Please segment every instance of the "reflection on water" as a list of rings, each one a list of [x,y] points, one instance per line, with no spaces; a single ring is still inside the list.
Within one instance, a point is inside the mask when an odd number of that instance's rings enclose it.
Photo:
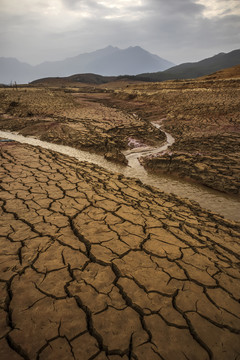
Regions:
[[[99,165],[112,172],[117,172],[129,177],[139,178],[145,184],[157,187],[162,191],[169,193],[173,193],[179,196],[191,199],[198,202],[202,207],[220,214],[231,220],[240,221],[240,201],[236,197],[219,192],[200,185],[191,183],[165,175],[157,175],[149,173],[140,165],[138,159],[143,153],[146,154],[166,150],[164,146],[160,148],[136,149],[138,150],[124,152],[129,161],[129,166],[124,166],[115,164],[106,160],[103,156],[75,149],[67,146],[59,145],[41,141],[37,139],[23,136],[6,132],[0,131],[0,137],[18,141],[18,142],[30,144],[71,156],[81,161],[87,161]],[[171,138],[168,142],[172,142]]]

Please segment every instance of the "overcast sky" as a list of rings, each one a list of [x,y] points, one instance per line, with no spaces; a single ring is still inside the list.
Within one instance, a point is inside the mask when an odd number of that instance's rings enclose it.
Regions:
[[[196,61],[216,54],[220,52],[227,52],[240,48],[240,0],[0,0],[0,56],[14,57],[34,65],[46,60],[60,60],[86,52],[90,52],[111,45],[121,48],[138,45],[149,51],[177,64],[188,61]]]

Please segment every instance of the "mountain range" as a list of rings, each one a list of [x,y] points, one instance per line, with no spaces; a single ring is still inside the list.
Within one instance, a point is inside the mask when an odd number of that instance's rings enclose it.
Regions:
[[[44,77],[64,77],[79,73],[96,73],[104,76],[133,75],[145,72],[149,72],[162,71],[173,66],[173,63],[158,56],[154,55],[138,46],[121,49],[111,46],[93,52],[81,54],[77,56],[68,58],[64,60],[60,61],[44,62],[38,65],[34,66],[21,62],[14,58],[0,58],[0,83],[10,84],[10,82],[25,83]]]
[[[108,47],[89,53],[81,54],[75,57],[68,58],[62,61],[44,62],[38,65],[34,66],[21,62],[14,58],[0,58],[0,83],[9,84],[12,82],[23,83],[31,82],[36,79],[61,77],[73,81],[100,84],[115,80],[124,77],[132,80],[149,81],[162,81],[174,79],[182,79],[195,78],[208,75],[220,70],[235,66],[240,64],[240,49],[234,50],[228,53],[221,53],[197,62],[185,63],[175,66],[169,61],[150,53],[138,46],[121,49],[116,47],[108,46]]]
[[[162,81],[176,79],[182,79],[195,78],[208,75],[223,69],[232,67],[240,64],[240,49],[238,49],[227,53],[220,53],[212,57],[202,60],[198,62],[190,63],[184,63],[177,66],[172,67],[164,71],[160,71],[155,73],[151,73],[141,74],[139,76],[141,80],[145,79],[147,81]]]

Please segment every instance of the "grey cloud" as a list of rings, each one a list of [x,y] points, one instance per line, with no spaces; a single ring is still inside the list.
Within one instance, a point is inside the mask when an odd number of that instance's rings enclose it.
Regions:
[[[205,21],[203,26],[201,27],[201,31],[198,35],[198,40],[200,41],[204,38],[207,43],[211,46],[225,44],[236,46],[237,43],[239,48],[240,40],[239,26],[240,22],[240,16],[228,15],[230,16],[223,17],[211,22],[212,21]]]
[[[83,8],[83,7],[86,8],[93,10],[102,10],[102,11],[106,10],[106,7],[94,0],[60,0],[65,7],[69,9],[75,10]]]
[[[63,4],[64,5],[70,8],[75,8],[81,4],[82,2],[82,0],[61,0]]]
[[[218,18],[208,19],[203,17],[204,6],[196,4],[194,0],[143,0],[141,5],[133,0],[127,4],[123,10],[109,8],[93,0],[58,0],[64,7],[64,11],[59,7],[59,15],[45,15],[45,10],[48,10],[49,2],[39,1],[34,1],[28,12],[24,11],[22,16],[14,15],[13,8],[10,15],[0,15],[0,56],[14,56],[26,61],[40,62],[44,60],[56,60],[105,47],[110,44],[124,48],[133,45],[138,45],[169,60],[177,63],[185,61],[197,60],[212,55],[216,52],[229,51],[239,47],[239,16],[227,15]],[[90,13],[90,17],[81,17],[82,12]],[[65,18],[70,21],[64,23]],[[27,0],[22,0],[25,5]]]
[[[201,14],[205,7],[202,5],[196,3],[192,0],[170,0],[166,1],[162,0],[148,0],[150,1],[145,1],[145,8],[152,12],[158,11],[158,12],[170,15],[178,13],[179,14],[186,16],[193,15],[197,15]]]

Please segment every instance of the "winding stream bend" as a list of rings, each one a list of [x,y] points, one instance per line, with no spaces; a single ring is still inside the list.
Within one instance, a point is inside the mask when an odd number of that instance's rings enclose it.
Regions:
[[[138,158],[143,155],[148,155],[165,151],[174,142],[174,138],[170,134],[166,133],[167,143],[160,147],[149,147],[137,148],[125,151],[124,154],[127,158],[129,162],[128,166],[119,165],[108,161],[101,155],[91,153],[66,146],[54,144],[42,141],[35,138],[26,137],[8,132],[0,131],[0,137],[6,139],[12,140],[32,145],[37,146],[71,156],[80,161],[87,161],[103,167],[112,172],[122,173],[123,175],[140,179],[145,184],[156,187],[162,191],[169,193],[173,193],[179,196],[196,201],[204,208],[210,210],[219,214],[230,220],[240,221],[240,201],[236,197],[216,191],[206,187],[169,176],[165,174],[159,175],[149,174],[139,162]],[[162,125],[154,124],[159,129]]]

